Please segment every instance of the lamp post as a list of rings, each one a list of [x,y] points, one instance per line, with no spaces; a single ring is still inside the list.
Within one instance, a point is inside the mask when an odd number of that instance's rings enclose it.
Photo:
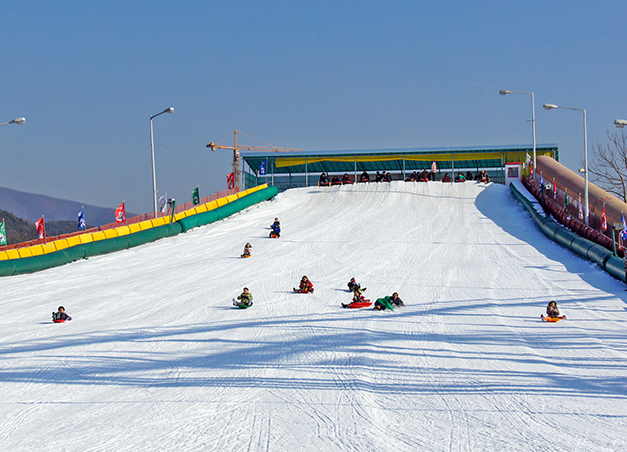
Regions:
[[[7,122],[1,123],[0,122],[0,126],[4,125],[11,124],[23,125],[26,121],[27,120],[23,117],[20,117]]]
[[[557,109],[563,109],[579,111],[583,113],[584,135],[584,152],[585,166],[584,170],[585,174],[585,224],[589,226],[589,191],[588,187],[589,183],[588,178],[588,161],[587,138],[587,128],[586,109],[571,108],[567,107],[563,107],[552,104],[545,103],[542,107],[546,110]]]
[[[621,129],[627,126],[627,120],[617,119],[614,122],[614,126],[617,128],[621,128]]]
[[[507,90],[501,90],[498,92],[502,95],[513,94],[527,94],[531,95],[532,105],[532,128],[533,150],[533,168],[534,176],[533,181],[535,187],[536,185],[536,173],[537,169],[536,162],[536,141],[535,108],[535,99],[534,92],[519,92]]]
[[[175,110],[172,106],[163,111],[150,117],[150,135],[151,145],[152,167],[153,193],[153,211],[156,216],[157,210],[157,191],[156,182],[155,165],[154,148],[153,129],[153,125],[152,120],[156,117],[164,113],[171,113]]]

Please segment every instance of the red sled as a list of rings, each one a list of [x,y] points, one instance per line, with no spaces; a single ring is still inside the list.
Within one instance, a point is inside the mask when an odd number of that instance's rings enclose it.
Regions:
[[[272,234],[271,233],[269,237],[272,238],[279,238],[279,235]]]
[[[368,307],[372,305],[372,304],[373,303],[368,300],[366,300],[362,302],[352,302],[349,304],[342,304],[342,307],[347,308],[359,308]]]
[[[61,319],[53,319],[52,321],[55,323],[65,323],[65,320]]]

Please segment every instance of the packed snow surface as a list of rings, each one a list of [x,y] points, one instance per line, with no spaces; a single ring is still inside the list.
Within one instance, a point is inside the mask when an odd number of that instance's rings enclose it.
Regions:
[[[71,451],[204,450],[229,451],[608,451],[627,450],[627,317],[624,286],[597,267],[545,238],[504,185],[393,182],[339,187],[293,189],[220,222],[147,245],[33,274],[0,279],[0,393],[0,451],[66,450]],[[371,300],[397,292],[407,305],[392,312],[340,308],[351,298],[346,285],[351,276],[368,288],[364,295]],[[548,301],[555,300],[567,319],[555,324],[540,322]],[[254,306],[246,311],[232,307],[232,301],[246,285],[254,296]],[[304,274],[315,284],[315,294],[294,294],[292,289]],[[53,325],[50,313],[62,304],[74,320]],[[277,216],[282,224],[281,239],[268,239],[269,226]],[[240,259],[246,241],[253,245],[251,259]]]

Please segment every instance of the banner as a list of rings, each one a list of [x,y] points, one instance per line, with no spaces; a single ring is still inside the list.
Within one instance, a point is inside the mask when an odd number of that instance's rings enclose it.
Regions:
[[[4,218],[1,224],[0,222],[0,245],[7,245],[7,241],[6,234]]]
[[[261,162],[259,168],[259,175],[264,176],[268,173],[267,172],[266,161],[265,160]]]
[[[166,195],[162,195],[159,199],[159,208],[160,212],[165,212],[167,211],[166,206]]]
[[[44,221],[44,217],[42,214],[42,216],[35,224],[38,236],[38,239],[45,239],[45,230]]]
[[[602,231],[606,231],[607,229],[607,219],[605,207],[605,203],[603,204],[602,217],[602,223],[601,227]]]
[[[581,194],[579,194],[578,209],[578,213],[579,219],[583,220],[584,217],[582,209],[581,196]]]
[[[227,188],[229,189],[233,189],[235,186],[235,176],[233,172],[227,175]]]
[[[124,201],[121,205],[116,208],[115,212],[115,216],[116,222],[121,223],[126,221],[125,209],[125,205]]]
[[[199,191],[199,187],[196,187],[191,193],[191,198],[193,202],[194,205],[196,205],[200,203]]]
[[[555,177],[553,179],[553,199],[556,200],[557,200],[557,187]]]
[[[84,212],[84,209],[81,209],[78,214],[78,230],[85,230],[86,228],[86,224]]]

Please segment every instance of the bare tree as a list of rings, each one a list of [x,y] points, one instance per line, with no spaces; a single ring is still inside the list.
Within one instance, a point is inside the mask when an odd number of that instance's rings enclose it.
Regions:
[[[605,147],[598,142],[593,150],[594,162],[588,166],[589,172],[592,176],[593,181],[610,193],[627,203],[627,136],[621,132],[610,133],[608,130],[607,135],[610,142]]]

